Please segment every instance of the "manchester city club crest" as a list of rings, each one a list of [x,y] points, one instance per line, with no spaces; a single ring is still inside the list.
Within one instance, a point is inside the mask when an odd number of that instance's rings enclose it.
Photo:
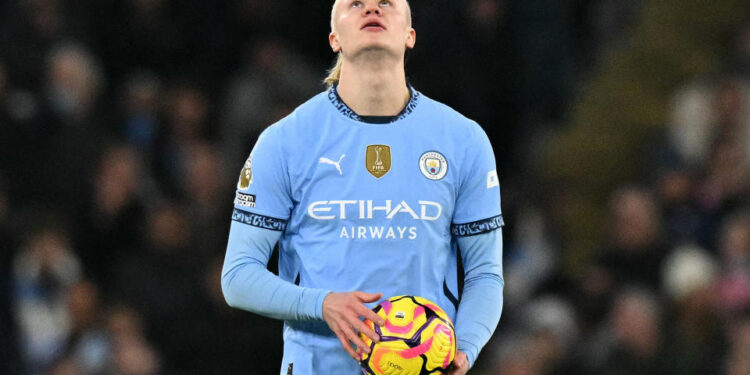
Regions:
[[[390,147],[386,145],[368,145],[366,151],[366,159],[365,157],[366,168],[374,177],[379,178],[388,173],[391,167],[391,156]]]
[[[431,180],[440,180],[446,175],[448,168],[448,164],[446,158],[441,153],[434,151],[428,151],[421,155],[419,162],[419,166],[421,171],[424,176]]]
[[[245,163],[241,172],[237,187],[240,191],[248,188],[252,182],[251,158],[248,158]]]

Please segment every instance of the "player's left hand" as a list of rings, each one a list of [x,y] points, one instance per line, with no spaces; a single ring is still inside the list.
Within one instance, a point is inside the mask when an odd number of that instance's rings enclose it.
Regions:
[[[454,359],[453,363],[453,367],[449,374],[450,375],[463,375],[467,373],[469,369],[469,362],[467,356],[464,352],[458,351]]]

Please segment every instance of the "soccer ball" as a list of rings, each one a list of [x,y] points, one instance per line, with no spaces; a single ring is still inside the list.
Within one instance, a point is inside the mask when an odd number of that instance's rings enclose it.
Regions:
[[[385,320],[385,325],[381,327],[368,320],[364,322],[379,335],[380,340],[377,344],[361,333],[362,340],[372,349],[370,354],[359,352],[361,356],[360,365],[364,373],[370,375],[414,375],[447,374],[456,355],[456,343],[454,327],[448,315],[434,303],[424,298],[412,296],[396,296],[382,302],[373,309],[377,314]]]

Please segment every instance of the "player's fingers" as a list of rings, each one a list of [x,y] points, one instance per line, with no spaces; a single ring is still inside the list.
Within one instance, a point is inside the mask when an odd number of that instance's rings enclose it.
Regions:
[[[358,361],[359,361],[359,357],[354,350],[342,332],[338,331],[340,332],[335,332],[342,346],[349,355],[354,359]]]
[[[382,293],[373,294],[360,291],[355,291],[354,294],[360,301],[365,302],[375,302],[377,301],[382,297]]]
[[[371,349],[353,332],[355,331],[351,328],[346,328],[342,330],[344,334],[347,339],[362,351],[369,354]]]
[[[463,367],[459,368],[454,368],[453,372],[450,374],[455,375],[463,375],[467,374],[468,370],[468,368],[466,367]]]
[[[363,305],[359,305],[356,309],[360,316],[364,317],[364,318],[369,320],[380,326],[384,326],[385,322],[383,318],[379,316],[372,310]]]
[[[449,373],[449,375],[464,375],[468,372],[468,368],[464,367],[456,367],[454,366],[452,370]]]
[[[468,359],[465,353],[459,351],[456,356],[453,362],[453,367],[449,374],[450,375],[463,375],[467,373],[469,366]]]
[[[357,320],[357,321],[353,326],[358,332],[365,335],[371,339],[372,341],[376,342],[376,343],[380,341],[380,337],[379,336],[376,332],[363,322],[358,319]]]

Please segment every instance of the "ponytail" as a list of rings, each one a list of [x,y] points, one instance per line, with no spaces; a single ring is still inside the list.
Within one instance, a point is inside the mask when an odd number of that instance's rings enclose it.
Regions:
[[[328,75],[323,81],[329,88],[339,83],[343,61],[343,57],[341,53],[339,53],[335,65],[328,71]]]

